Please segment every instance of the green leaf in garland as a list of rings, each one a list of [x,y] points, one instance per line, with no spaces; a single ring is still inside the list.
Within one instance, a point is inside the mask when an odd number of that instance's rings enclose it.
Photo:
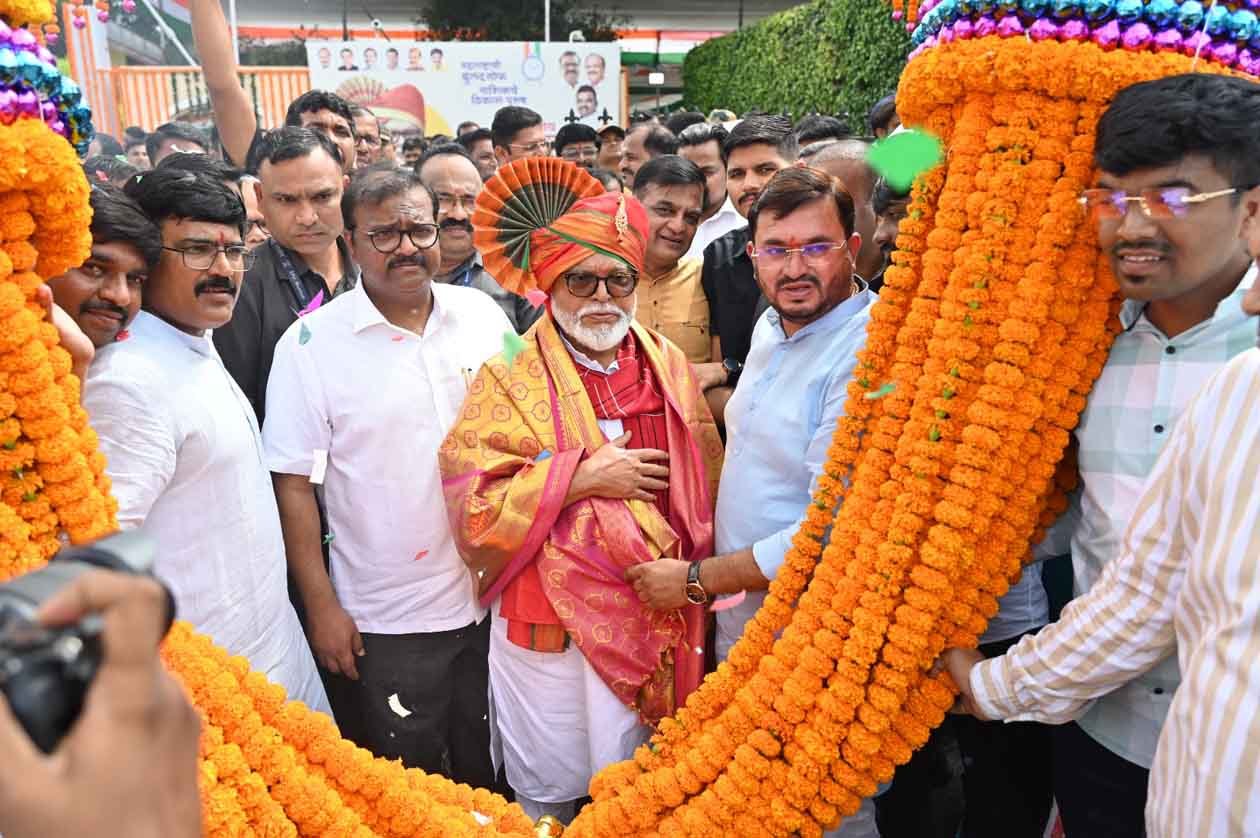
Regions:
[[[868,163],[897,192],[909,191],[916,177],[939,164],[942,158],[942,147],[939,139],[928,133],[916,130],[905,130],[891,135],[873,145],[867,157]]]
[[[876,400],[881,399],[894,392],[896,388],[895,382],[887,382],[875,391],[865,393],[864,398],[868,400]]]

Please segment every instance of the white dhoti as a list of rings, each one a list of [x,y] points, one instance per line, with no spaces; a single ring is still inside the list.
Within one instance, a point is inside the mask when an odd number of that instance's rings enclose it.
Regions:
[[[500,615],[497,601],[493,607],[489,659],[491,746],[496,768],[505,765],[507,781],[519,797],[538,804],[565,803],[586,796],[591,778],[606,765],[632,757],[635,748],[647,741],[651,730],[639,721],[637,712],[625,706],[605,684],[575,646],[558,653],[544,653],[522,648],[507,639],[507,622]],[[551,807],[539,811],[553,813]]]

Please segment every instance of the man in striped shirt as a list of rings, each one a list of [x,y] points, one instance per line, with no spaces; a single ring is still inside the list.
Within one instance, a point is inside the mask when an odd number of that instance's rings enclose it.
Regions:
[[[1252,700],[1260,672],[1248,671],[1260,650],[1260,598],[1253,569],[1260,531],[1260,492],[1255,492],[1260,431],[1253,420],[1260,406],[1260,355],[1254,349],[1260,301],[1243,236],[1260,241],[1260,143],[1253,128],[1260,120],[1260,85],[1240,79],[1182,76],[1141,84],[1121,92],[1098,124],[1099,189],[1085,193],[1127,302],[1124,326],[1077,430],[1083,483],[1072,540],[1078,596],[1057,623],[986,663],[974,652],[952,651],[945,657],[973,712],[983,717],[1056,722],[1056,792],[1069,836],[1129,836],[1146,834],[1180,836],[1252,834],[1260,827],[1260,810],[1247,808],[1259,789],[1260,707]],[[1215,373],[1207,390],[1188,406],[1192,394]],[[1170,431],[1184,409],[1189,418]],[[1149,484],[1142,481],[1158,457]]]

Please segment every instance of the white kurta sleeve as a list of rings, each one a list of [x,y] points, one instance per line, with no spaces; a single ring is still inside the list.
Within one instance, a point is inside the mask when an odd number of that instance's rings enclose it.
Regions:
[[[326,457],[331,447],[331,429],[322,380],[317,373],[312,355],[298,338],[302,323],[298,321],[288,329],[277,345],[267,387],[266,418],[262,432],[265,464],[272,473],[310,476],[319,451]]]
[[[101,449],[107,459],[106,471],[112,482],[113,492],[119,504],[118,519],[121,529],[132,529],[142,525],[151,509],[175,474],[179,443],[177,425],[163,400],[148,392],[142,383],[109,373],[99,376],[90,376],[84,386],[82,402],[90,417],[90,423],[100,438]]]

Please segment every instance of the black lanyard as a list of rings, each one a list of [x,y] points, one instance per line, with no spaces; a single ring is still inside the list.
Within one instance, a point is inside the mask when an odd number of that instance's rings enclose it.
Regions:
[[[273,239],[269,239],[267,243],[272,249],[277,261],[280,274],[288,286],[296,301],[296,310],[301,311],[308,306],[312,298],[305,284],[299,276],[293,263],[284,248]]]

